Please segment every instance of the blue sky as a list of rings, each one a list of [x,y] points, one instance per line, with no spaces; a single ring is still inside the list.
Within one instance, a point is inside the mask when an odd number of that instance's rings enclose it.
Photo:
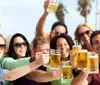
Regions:
[[[32,38],[33,39],[35,32],[36,25],[40,17],[43,13],[44,9],[43,8],[43,4],[44,0],[0,0],[0,25],[1,23],[0,29],[0,33],[1,33],[6,37],[10,35],[12,35],[18,32],[24,34],[29,41],[31,42]],[[77,2],[77,0],[61,0],[67,8],[69,12],[69,14],[66,14],[65,17],[65,22],[68,27],[69,36],[70,34],[72,37],[72,39],[74,35],[73,34],[76,27],[79,23],[84,23],[84,18],[80,16],[79,12],[77,12],[76,8],[78,7]],[[47,18],[44,31],[48,33],[50,32],[50,29],[52,25],[56,20],[57,22],[57,20],[54,14],[52,13],[50,13]],[[95,3],[96,5],[95,1],[93,4],[91,13],[88,17],[88,23],[92,25],[94,28],[95,26],[95,6],[96,8]],[[100,24],[100,14],[98,14],[98,22],[97,26],[98,28],[100,27],[99,22]],[[99,5],[100,5],[99,1],[98,4]],[[98,11],[99,9],[100,7],[98,7]]]

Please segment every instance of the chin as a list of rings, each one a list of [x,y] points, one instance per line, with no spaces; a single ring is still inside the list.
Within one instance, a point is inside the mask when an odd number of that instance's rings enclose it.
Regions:
[[[68,58],[68,55],[62,55],[63,57],[61,58]]]
[[[21,58],[25,57],[25,55],[21,55],[20,54]]]

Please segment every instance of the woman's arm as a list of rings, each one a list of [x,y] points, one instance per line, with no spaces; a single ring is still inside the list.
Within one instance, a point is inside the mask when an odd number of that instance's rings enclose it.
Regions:
[[[38,67],[42,65],[40,64],[36,61],[35,61],[33,62],[28,65],[26,65],[22,67],[17,68],[8,72],[5,72],[4,77],[5,81],[6,80],[12,81],[17,79],[27,74]]]
[[[44,57],[42,53],[37,53],[36,58],[37,59],[28,65],[18,68],[15,69],[9,72],[5,73],[5,77],[4,75],[5,80],[11,80],[9,81],[16,80],[18,78],[19,78],[25,75],[35,69],[44,64],[47,64],[49,61],[49,57],[45,56]]]
[[[40,70],[37,70],[33,71],[27,75],[26,76],[27,79],[32,80],[39,82],[47,82],[55,80],[60,77],[61,73],[60,70],[55,70],[51,72],[48,72]]]

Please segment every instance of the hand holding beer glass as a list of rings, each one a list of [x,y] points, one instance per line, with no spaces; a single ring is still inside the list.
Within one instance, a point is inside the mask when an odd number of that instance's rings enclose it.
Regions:
[[[94,53],[90,53],[89,51],[88,56],[88,73],[90,74],[99,73],[99,65],[98,54]]]
[[[48,13],[53,12],[55,12],[57,9],[59,2],[58,0],[50,0],[49,7],[48,5],[47,11]]]
[[[63,79],[72,79],[73,78],[72,67],[70,61],[61,61],[61,67],[62,75]]]

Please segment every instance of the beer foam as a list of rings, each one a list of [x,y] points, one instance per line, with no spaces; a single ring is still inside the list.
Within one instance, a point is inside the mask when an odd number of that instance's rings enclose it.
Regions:
[[[79,45],[73,45],[73,47],[77,48],[81,48],[81,46]]]
[[[79,53],[80,52],[87,52],[87,50],[78,50],[77,52]]]

